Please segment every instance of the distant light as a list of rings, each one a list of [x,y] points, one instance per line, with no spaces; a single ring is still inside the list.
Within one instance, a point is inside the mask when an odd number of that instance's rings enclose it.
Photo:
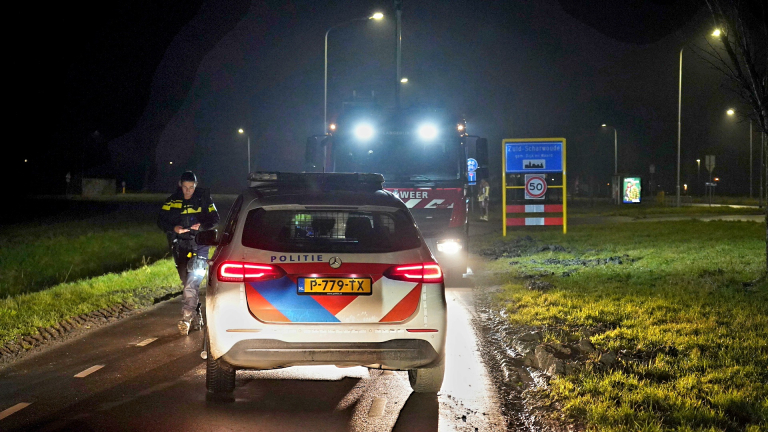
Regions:
[[[383,13],[379,12],[375,12],[370,18],[370,19],[379,20],[383,19],[384,16]]]
[[[24,162],[27,163],[28,161],[28,159],[25,159]]]
[[[368,153],[371,154],[373,153],[373,150],[369,150]]]
[[[408,82],[408,78],[406,77],[402,77],[404,78],[401,78],[400,82],[402,83],[406,83]]]
[[[173,161],[170,161],[169,164],[172,165],[173,163]]]
[[[603,124],[600,126],[604,127],[607,127],[607,124]]]
[[[687,185],[687,184],[682,185],[684,186],[684,191],[687,191],[688,186]]]
[[[438,133],[437,127],[432,124],[424,124],[419,127],[417,132],[420,138],[424,140],[431,140],[435,139]]]
[[[721,30],[719,29],[715,29],[712,34],[712,36],[716,37],[720,37],[721,35]]]
[[[332,130],[336,130],[336,124],[334,123],[332,123],[329,125],[329,129]]]
[[[356,126],[354,130],[354,134],[357,139],[362,140],[368,140],[372,138],[374,134],[374,130],[372,126],[368,124],[363,123]]]
[[[716,181],[720,181],[719,177],[715,177],[714,180],[714,181],[718,182]]]
[[[464,125],[462,124],[458,124],[457,127],[458,131],[463,131],[464,129]]]
[[[245,131],[241,128],[237,131],[241,134],[245,133],[243,132]]]
[[[735,110],[733,109],[728,109],[727,111],[727,115],[732,116],[735,114]]]
[[[700,163],[700,159],[696,159],[696,162],[699,163]]]

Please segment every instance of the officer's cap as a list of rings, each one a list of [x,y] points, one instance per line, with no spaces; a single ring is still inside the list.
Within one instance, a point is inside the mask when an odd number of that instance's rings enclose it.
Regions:
[[[197,183],[197,181],[196,177],[194,173],[190,171],[187,171],[182,174],[180,178],[180,182],[192,182]]]

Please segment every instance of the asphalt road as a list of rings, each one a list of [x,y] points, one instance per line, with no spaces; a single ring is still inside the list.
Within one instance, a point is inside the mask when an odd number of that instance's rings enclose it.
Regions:
[[[110,431],[131,430],[154,431],[224,430],[271,431],[492,431],[505,429],[494,391],[479,355],[477,338],[471,324],[473,313],[472,290],[468,288],[448,288],[447,293],[449,320],[445,382],[438,396],[411,393],[406,372],[371,371],[362,367],[340,369],[332,366],[296,367],[270,371],[238,372],[235,401],[230,403],[206,401],[204,361],[200,358],[202,332],[194,332],[186,337],[178,335],[175,325],[179,312],[179,298],[164,302],[120,321],[89,332],[18,361],[0,371],[0,430],[81,431]]]

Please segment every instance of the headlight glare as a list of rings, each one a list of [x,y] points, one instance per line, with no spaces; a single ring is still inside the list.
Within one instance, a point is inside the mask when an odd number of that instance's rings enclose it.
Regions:
[[[361,123],[354,128],[354,133],[355,137],[359,140],[366,141],[372,138],[374,134],[374,128],[369,124],[365,123]]]
[[[438,130],[436,126],[432,124],[423,124],[418,128],[417,132],[419,137],[423,140],[430,141],[436,138],[438,134]]]
[[[458,240],[452,239],[445,240],[441,240],[437,242],[437,248],[438,252],[449,254],[453,254],[457,253],[462,250],[463,246]]]

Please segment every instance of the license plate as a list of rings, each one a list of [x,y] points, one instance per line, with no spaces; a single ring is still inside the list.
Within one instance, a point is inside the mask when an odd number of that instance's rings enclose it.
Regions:
[[[370,295],[372,292],[372,283],[370,278],[299,278],[297,286],[298,290],[298,294],[327,295]]]

